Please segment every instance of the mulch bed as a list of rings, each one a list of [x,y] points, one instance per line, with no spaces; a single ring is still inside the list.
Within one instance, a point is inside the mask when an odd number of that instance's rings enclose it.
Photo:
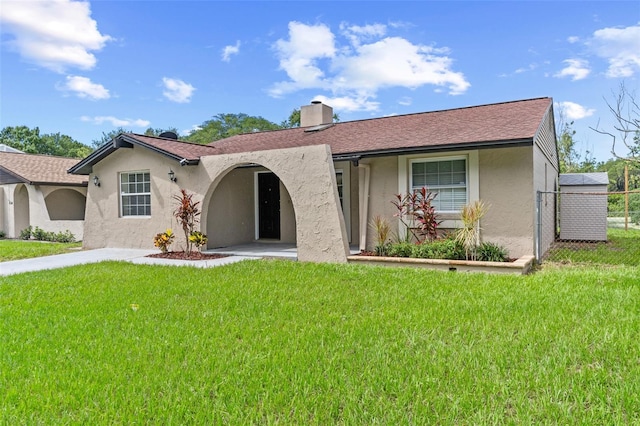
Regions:
[[[183,251],[171,251],[164,253],[161,252],[149,255],[146,257],[157,258],[171,259],[182,260],[209,260],[223,258],[229,256],[224,254],[206,253],[202,253],[198,251],[194,251],[188,254]]]

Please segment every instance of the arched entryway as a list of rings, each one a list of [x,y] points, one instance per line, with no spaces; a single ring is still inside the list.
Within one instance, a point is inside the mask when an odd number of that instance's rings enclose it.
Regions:
[[[208,188],[203,188],[201,229],[208,235],[211,247],[241,238],[245,241],[258,241],[262,238],[259,231],[260,219],[256,217],[256,207],[259,203],[260,180],[257,176],[261,173],[271,173],[279,178],[281,225],[280,242],[287,241],[286,233],[288,229],[295,244],[298,260],[324,262],[346,262],[349,249],[344,220],[340,206],[335,174],[330,148],[325,145],[207,156],[201,158],[201,163],[210,181]],[[225,234],[216,237],[216,231]],[[228,174],[229,180],[223,183]]]
[[[269,242],[296,245],[296,224],[294,207],[288,191],[277,175],[270,170],[258,165],[241,165],[230,170],[223,176],[213,192],[206,206],[206,229],[209,236],[208,248],[220,248],[256,242]]]
[[[13,211],[14,221],[14,236],[19,237],[21,231],[29,227],[30,223],[29,193],[25,184],[18,184],[15,189],[13,199],[14,207]]]

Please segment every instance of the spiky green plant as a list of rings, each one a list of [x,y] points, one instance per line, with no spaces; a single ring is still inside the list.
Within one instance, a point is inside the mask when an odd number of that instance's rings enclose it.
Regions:
[[[463,226],[457,230],[455,240],[459,242],[464,246],[467,260],[476,260],[476,255],[477,249],[480,244],[480,220],[485,216],[489,209],[489,205],[485,204],[482,200],[476,200],[475,202],[465,205],[462,209],[460,218]]]

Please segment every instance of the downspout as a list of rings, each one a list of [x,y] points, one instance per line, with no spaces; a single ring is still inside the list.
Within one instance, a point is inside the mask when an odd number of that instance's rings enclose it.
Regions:
[[[536,260],[539,264],[541,261],[542,254],[541,251],[542,225],[542,211],[541,207],[542,199],[542,192],[537,190],[536,195],[536,229],[536,233],[534,245]]]
[[[367,164],[358,164],[359,180],[359,250],[366,250],[368,221],[368,206],[370,182],[370,166]]]

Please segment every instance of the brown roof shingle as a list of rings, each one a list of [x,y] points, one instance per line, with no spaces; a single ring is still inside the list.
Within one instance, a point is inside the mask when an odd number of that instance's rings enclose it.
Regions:
[[[39,184],[81,185],[86,184],[86,177],[68,174],[67,170],[77,163],[78,159],[59,157],[44,155],[20,153],[0,152],[0,168],[19,178],[27,183]]]
[[[407,150],[488,143],[513,142],[532,140],[552,102],[551,97],[525,100],[431,112],[420,113],[339,123],[317,132],[310,132],[300,128],[238,135],[208,144],[219,149],[219,154],[325,144],[330,145],[333,155],[338,155]]]

